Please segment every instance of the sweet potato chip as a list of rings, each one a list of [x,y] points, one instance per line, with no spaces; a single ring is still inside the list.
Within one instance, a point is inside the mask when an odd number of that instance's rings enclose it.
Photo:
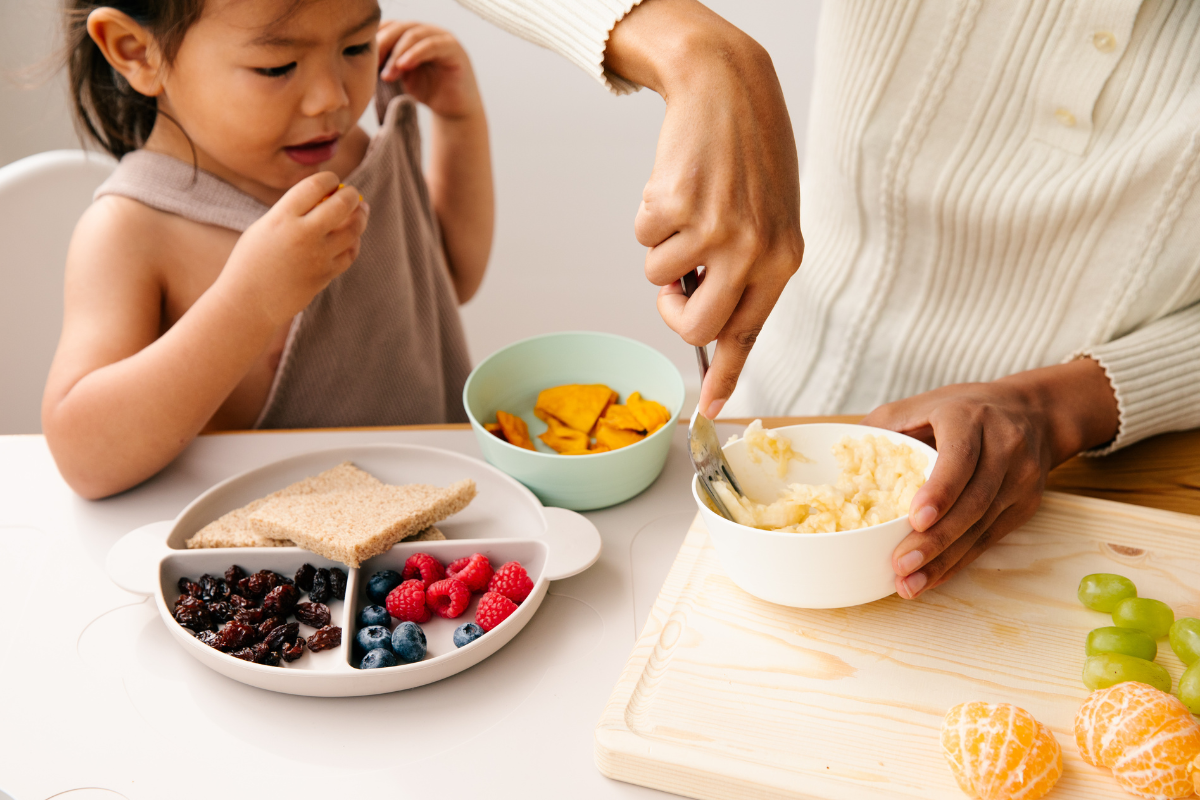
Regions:
[[[550,428],[537,437],[560,454],[574,454],[587,452],[589,441],[587,434],[568,427],[553,417],[548,416],[545,420]]]
[[[586,432],[590,430],[607,407],[616,400],[617,394],[605,385],[576,385],[572,384],[549,388],[539,393],[535,409],[535,414],[539,410],[558,419],[569,427],[581,432]]]
[[[627,398],[626,405],[635,418],[639,421],[648,434],[654,432],[670,420],[671,414],[665,407],[654,401],[643,399],[639,392],[634,392]]]
[[[645,438],[645,434],[638,432],[621,429],[613,426],[602,418],[597,424],[595,436],[597,445],[602,445],[614,450],[637,442]]]
[[[499,423],[484,423],[485,429],[492,434],[501,439],[507,441]]]
[[[503,411],[497,411],[496,414],[498,423],[505,438],[509,443],[525,449],[535,450],[529,435],[528,428],[525,422],[520,418]]]
[[[613,403],[607,408],[601,418],[612,426],[621,429],[642,432],[647,430],[646,426],[633,414],[629,407]]]

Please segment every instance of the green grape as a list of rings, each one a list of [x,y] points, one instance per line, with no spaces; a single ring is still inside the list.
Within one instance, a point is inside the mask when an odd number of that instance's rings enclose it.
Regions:
[[[1192,618],[1182,618],[1175,621],[1169,629],[1170,645],[1175,654],[1186,664],[1190,665],[1200,657],[1200,619]]]
[[[1166,670],[1155,662],[1119,653],[1105,653],[1086,658],[1083,672],[1083,683],[1091,690],[1102,689],[1122,682],[1133,681],[1144,683],[1159,689],[1164,692],[1171,692],[1171,679]]]
[[[1168,605],[1158,600],[1134,597],[1124,599],[1117,604],[1112,613],[1113,622],[1117,627],[1139,629],[1156,640],[1167,635],[1174,621],[1174,613]]]
[[[1142,631],[1130,628],[1110,627],[1102,627],[1089,632],[1086,642],[1086,655],[1092,656],[1104,653],[1118,653],[1143,659],[1153,661],[1157,653],[1157,643]]]
[[[1189,709],[1194,714],[1200,713],[1200,660],[1187,667],[1179,681],[1178,694],[1179,698]]]
[[[1106,613],[1111,613],[1119,602],[1127,598],[1137,597],[1137,590],[1133,582],[1123,576],[1107,573],[1096,573],[1085,576],[1081,581],[1077,591],[1078,600],[1089,609]]]

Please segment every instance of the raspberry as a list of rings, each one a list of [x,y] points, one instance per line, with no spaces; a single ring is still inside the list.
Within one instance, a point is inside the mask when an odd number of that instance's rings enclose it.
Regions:
[[[421,623],[428,621],[431,617],[430,611],[426,605],[425,588],[421,580],[415,579],[406,581],[393,589],[387,596],[385,602],[388,613],[399,620]]]
[[[455,618],[461,615],[465,610],[470,601],[471,593],[465,584],[458,580],[451,578],[447,578],[434,583],[426,589],[426,603],[433,612],[444,618]]]
[[[481,597],[476,613],[476,622],[485,632],[490,631],[510,616],[517,609],[517,605],[503,595],[489,591]]]
[[[489,592],[494,592],[502,595],[518,605],[529,595],[533,588],[533,584],[526,571],[518,562],[514,561],[506,563],[499,568],[489,582],[487,588]]]
[[[456,560],[447,567],[447,576],[460,581],[466,585],[471,592],[478,593],[486,591],[489,582],[495,573],[486,556],[476,553],[471,556]]]
[[[428,588],[431,584],[446,577],[445,570],[441,563],[431,556],[424,553],[416,553],[407,559],[403,572],[403,579],[407,581],[418,577],[422,580],[424,588]]]

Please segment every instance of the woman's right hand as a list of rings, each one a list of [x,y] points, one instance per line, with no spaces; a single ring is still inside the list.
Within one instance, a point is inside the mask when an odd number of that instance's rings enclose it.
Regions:
[[[354,186],[346,185],[339,188],[339,179],[333,172],[322,172],[304,179],[291,188],[272,208],[242,234],[234,248],[219,281],[277,327],[285,324],[311,302],[312,298],[352,264],[359,252],[361,236],[367,226],[369,207]]]

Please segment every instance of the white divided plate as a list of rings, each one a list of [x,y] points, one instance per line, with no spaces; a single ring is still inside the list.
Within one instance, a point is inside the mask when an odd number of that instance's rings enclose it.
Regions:
[[[107,573],[122,589],[153,596],[166,627],[189,654],[225,676],[267,690],[310,696],[352,696],[377,694],[415,687],[448,677],[481,661],[507,643],[533,617],[551,582],[582,572],[598,560],[602,541],[592,522],[570,510],[544,507],[526,487],[482,461],[439,449],[406,445],[370,445],[332,449],[299,455],[240,474],[214,486],[188,505],[175,520],[153,523],[129,533],[115,544],[107,558]],[[474,480],[479,494],[465,510],[437,524],[448,540],[398,544],[354,570],[297,547],[186,549],[184,542],[199,529],[232,509],[348,460],[389,484],[421,483],[445,486],[468,477]],[[316,567],[341,567],[349,574],[345,601],[329,601],[333,625],[342,627],[342,643],[338,648],[316,653],[306,650],[297,661],[274,667],[246,662],[205,645],[174,620],[170,612],[180,593],[176,583],[184,575],[196,581],[203,573],[221,576],[232,563],[240,566],[249,574],[265,568],[290,577],[305,561]],[[452,631],[460,625],[473,620],[477,596],[463,615],[453,620],[436,617],[421,625],[428,639],[428,653],[422,662],[360,671],[352,654],[358,612],[372,601],[365,596],[365,581],[378,569],[402,570],[406,558],[415,552],[426,552],[444,563],[481,551],[496,567],[507,561],[520,561],[535,584],[532,592],[506,621],[461,649],[452,644]],[[301,624],[302,636],[314,631]]]

